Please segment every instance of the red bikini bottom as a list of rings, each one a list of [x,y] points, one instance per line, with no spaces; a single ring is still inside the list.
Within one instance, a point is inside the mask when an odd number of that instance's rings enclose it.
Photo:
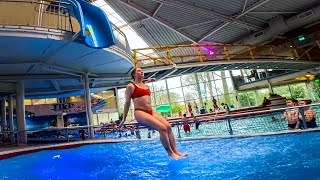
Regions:
[[[153,115],[153,110],[149,110],[141,109],[135,109],[135,112],[137,110],[142,111],[151,115]]]

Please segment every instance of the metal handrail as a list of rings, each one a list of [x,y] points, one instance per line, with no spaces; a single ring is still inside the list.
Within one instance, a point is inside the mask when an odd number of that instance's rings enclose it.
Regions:
[[[255,61],[256,60],[264,60],[273,59],[284,60],[282,59],[296,61],[298,56],[299,57],[303,56],[302,60],[310,60],[315,62],[317,59],[311,59],[310,55],[306,53],[301,55],[300,49],[295,49],[292,45],[288,44],[278,45],[262,45],[240,44],[224,44],[214,43],[212,44],[187,44],[175,45],[159,46],[149,47],[145,48],[133,49],[133,54],[138,54],[141,56],[134,56],[135,64],[137,68],[139,66],[144,67],[148,67],[151,63],[154,66],[167,65],[171,65],[179,63],[195,62],[197,61],[201,63],[212,60],[217,60],[226,61],[243,59]],[[153,50],[152,53],[146,54],[142,53],[148,50]],[[181,52],[175,52],[178,48]],[[184,49],[187,52],[182,52]]]
[[[70,12],[67,6],[70,6],[71,4],[67,2],[48,0],[31,0],[27,1],[23,0],[2,0],[4,1],[0,1],[0,3],[16,3],[31,4],[35,4],[40,7],[38,7],[34,9],[34,14],[32,18],[32,20],[26,18],[24,22],[22,24],[16,23],[6,23],[8,22],[1,23],[1,21],[0,20],[0,24],[7,25],[5,24],[12,25],[22,25],[38,27],[53,28],[74,32],[72,24]],[[45,15],[49,15],[48,19],[44,20],[45,19]],[[16,14],[12,12],[12,16],[16,16]],[[30,12],[28,12],[29,16]]]

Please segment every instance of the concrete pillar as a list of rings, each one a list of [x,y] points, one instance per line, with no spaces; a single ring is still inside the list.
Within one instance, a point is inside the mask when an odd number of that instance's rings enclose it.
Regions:
[[[84,77],[84,82],[85,84],[84,89],[85,99],[86,113],[87,121],[87,125],[93,125],[93,118],[91,106],[91,97],[89,83],[88,74],[85,74]],[[92,126],[89,131],[91,137],[93,138],[94,136],[94,131]]]
[[[5,104],[6,102],[5,98],[1,98],[1,129],[2,131],[6,131],[7,130],[6,126],[7,128],[6,117],[6,108]]]
[[[274,92],[271,84],[269,80],[267,80],[269,93],[272,94],[274,94]]]
[[[26,129],[25,111],[24,96],[24,82],[19,80],[16,86],[16,110],[17,128],[19,132],[21,142],[23,143],[27,143],[27,135],[25,131]]]
[[[13,97],[14,96],[10,95],[8,97],[8,109],[9,123],[8,122],[9,129],[10,131],[14,131],[14,127],[13,116]],[[14,133],[10,133],[10,138],[13,139],[14,137]]]

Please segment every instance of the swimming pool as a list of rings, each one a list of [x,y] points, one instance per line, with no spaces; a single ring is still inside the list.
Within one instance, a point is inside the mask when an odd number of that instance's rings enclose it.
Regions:
[[[291,134],[272,136],[263,136],[247,138],[235,138],[208,140],[186,141],[179,141],[177,144],[179,149],[183,152],[190,153],[188,157],[176,160],[168,158],[159,141],[145,141],[125,143],[119,143],[92,145],[83,146],[78,148],[63,150],[49,150],[23,155],[0,161],[0,165],[1,169],[0,174],[0,179],[263,179],[315,179],[320,177],[319,171],[320,167],[320,132],[314,132],[312,133]]]

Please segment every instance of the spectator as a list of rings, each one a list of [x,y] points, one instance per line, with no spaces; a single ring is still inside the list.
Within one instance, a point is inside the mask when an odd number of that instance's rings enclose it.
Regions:
[[[290,108],[292,109],[287,109],[284,113],[282,119],[285,120],[285,119],[288,120],[288,129],[295,129],[299,127],[298,116],[298,109],[296,108]],[[286,102],[288,107],[294,107],[295,105],[295,100],[293,99],[287,99],[287,101]]]
[[[266,107],[265,106],[270,104],[272,102],[270,100],[265,97],[264,96],[263,104],[262,102],[262,107]]]
[[[214,111],[217,111],[219,108],[217,104],[217,100],[213,97],[213,99],[212,99]]]
[[[299,106],[304,106],[302,112],[299,112],[298,120],[300,125],[300,127],[304,127],[303,126],[302,120],[303,118],[301,113],[304,113],[306,124],[308,129],[309,128],[313,128],[317,127],[316,118],[316,114],[315,110],[311,109],[310,110],[310,106],[306,106],[307,105],[311,104],[311,101],[309,100],[300,100],[299,102]]]

